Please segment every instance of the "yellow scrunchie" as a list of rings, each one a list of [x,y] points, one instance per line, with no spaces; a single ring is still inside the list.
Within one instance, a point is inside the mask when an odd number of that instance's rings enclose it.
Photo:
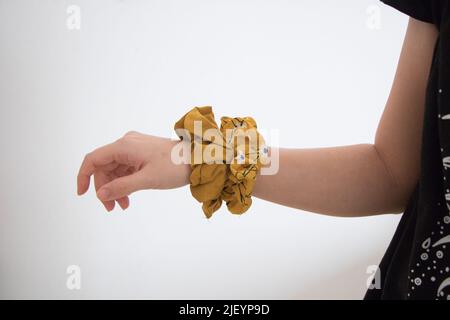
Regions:
[[[222,206],[222,200],[226,202],[229,211],[234,214],[241,214],[247,211],[252,203],[251,195],[255,182],[256,177],[261,167],[261,156],[267,155],[267,150],[264,146],[264,153],[260,153],[259,146],[265,145],[264,140],[260,134],[256,131],[257,127],[256,122],[250,117],[238,118],[222,117],[220,129],[216,123],[212,109],[209,105],[204,107],[195,107],[175,123],[175,130],[184,129],[189,133],[191,144],[191,164],[192,172],[190,178],[190,189],[194,198],[203,203],[202,209],[208,219]],[[217,130],[216,136],[220,136],[224,159],[227,159],[227,155],[231,155],[236,161],[220,163],[208,163],[204,160],[200,163],[194,163],[194,145],[200,144],[202,153],[208,145],[216,143],[204,136],[205,131],[210,129]],[[237,137],[250,129],[255,129],[257,141],[256,146],[251,149],[247,139],[244,140],[245,146]],[[194,136],[194,121],[202,121],[202,137]],[[231,137],[226,136],[226,130],[232,130]],[[246,152],[237,152],[243,148]],[[232,139],[226,141],[227,137]],[[184,138],[179,134],[180,139]]]

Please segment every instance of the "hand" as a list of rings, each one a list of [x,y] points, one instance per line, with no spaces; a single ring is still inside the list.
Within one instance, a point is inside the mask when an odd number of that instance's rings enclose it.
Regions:
[[[101,147],[86,155],[78,173],[77,182],[78,195],[84,194],[89,188],[90,176],[94,174],[95,187],[98,197],[108,212],[114,209],[116,201],[124,211],[129,205],[129,195],[136,191],[146,189],[168,189],[180,187],[188,184],[191,169],[189,164],[174,164],[171,159],[171,151],[174,146],[183,142],[129,131],[125,136],[113,143]]]

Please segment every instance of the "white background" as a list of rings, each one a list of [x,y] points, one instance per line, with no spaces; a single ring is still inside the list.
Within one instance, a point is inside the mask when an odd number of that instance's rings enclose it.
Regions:
[[[392,215],[364,218],[334,218],[296,210],[257,200],[249,212],[242,216],[230,215],[224,207],[208,221],[187,188],[170,191],[144,191],[131,196],[131,208],[124,213],[118,208],[108,215],[91,190],[82,198],[76,196],[76,174],[84,154],[99,146],[115,140],[130,130],[171,137],[174,122],[194,105],[213,105],[217,116],[253,115],[262,129],[280,129],[280,146],[307,148],[372,142],[392,81],[408,18],[377,1],[359,0],[336,1],[240,0],[229,1],[205,0],[114,1],[0,0],[0,141],[1,145],[0,192],[0,298],[56,298],[69,299],[92,298],[214,298],[361,299],[366,289],[367,266],[378,264],[392,236],[400,216]],[[81,8],[81,30],[68,30],[66,8],[73,3]],[[68,290],[66,269],[70,264],[81,267],[81,290]],[[372,5],[379,8],[381,29],[367,28],[367,8]],[[323,194],[323,202],[331,195]]]

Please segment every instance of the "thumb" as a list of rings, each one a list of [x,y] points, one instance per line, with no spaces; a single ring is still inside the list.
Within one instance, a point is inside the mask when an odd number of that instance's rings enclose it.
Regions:
[[[99,189],[97,193],[97,197],[102,201],[106,201],[119,199],[128,195],[134,192],[145,188],[146,186],[145,181],[147,180],[144,173],[141,170],[130,175],[117,178],[106,184]]]

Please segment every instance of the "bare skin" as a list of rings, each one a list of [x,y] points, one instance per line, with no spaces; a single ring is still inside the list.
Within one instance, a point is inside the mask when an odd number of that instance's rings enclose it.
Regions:
[[[422,128],[426,86],[435,43],[439,32],[433,25],[410,18],[394,82],[380,122],[378,126],[374,143],[325,148],[305,149],[280,149],[280,169],[276,175],[262,175],[258,176],[253,195],[264,200],[299,209],[328,215],[348,217],[403,212],[410,196],[419,178]],[[170,158],[171,151],[176,142],[167,139],[134,132],[130,132],[115,142],[97,149],[87,155],[82,163],[78,176],[78,195],[84,194],[88,190],[90,178],[93,174],[98,198],[109,212],[113,209],[116,202],[125,210],[129,205],[129,195],[139,190],[150,189],[170,189],[184,186],[189,183],[190,165],[175,165]]]

